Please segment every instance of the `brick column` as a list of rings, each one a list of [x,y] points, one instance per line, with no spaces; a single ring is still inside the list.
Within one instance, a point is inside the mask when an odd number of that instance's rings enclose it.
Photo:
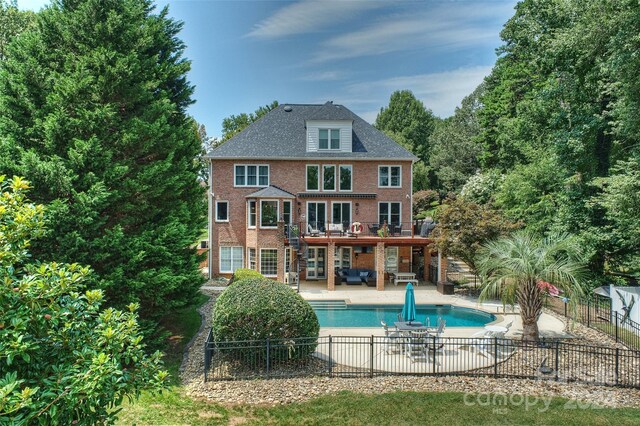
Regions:
[[[424,260],[423,275],[423,279],[426,283],[429,279],[429,269],[431,262],[431,252],[428,246],[424,246],[423,248],[424,254]]]
[[[448,265],[448,260],[446,256],[441,254],[440,259],[440,266],[439,271],[438,282],[442,281],[446,281],[446,272]]]
[[[284,265],[285,253],[285,246],[284,225],[284,221],[279,221],[278,224],[277,252],[277,281],[283,283],[285,282],[285,269]]]
[[[379,291],[384,291],[385,285],[385,246],[384,242],[378,242],[376,248],[376,254],[375,252],[376,260],[376,289]]]
[[[327,289],[330,291],[335,291],[335,264],[334,260],[335,254],[335,242],[328,242],[327,253],[326,265],[327,273]]]

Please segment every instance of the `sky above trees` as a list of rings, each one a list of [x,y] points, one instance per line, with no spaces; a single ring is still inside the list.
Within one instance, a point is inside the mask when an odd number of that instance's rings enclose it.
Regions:
[[[187,45],[185,56],[193,61],[189,79],[196,87],[194,96],[196,103],[188,110],[200,123],[204,123],[210,136],[220,136],[222,120],[227,116],[253,110],[274,100],[284,103],[322,103],[328,100],[344,104],[372,123],[380,108],[388,103],[389,96],[396,90],[410,89],[436,116],[445,117],[488,75],[496,59],[495,50],[500,44],[499,33],[504,23],[513,14],[514,0],[464,1],[437,0],[413,1],[227,1],[159,0],[158,6],[169,4],[170,16],[183,21],[185,25],[180,37]],[[20,8],[36,10],[49,3],[49,0],[18,0]]]

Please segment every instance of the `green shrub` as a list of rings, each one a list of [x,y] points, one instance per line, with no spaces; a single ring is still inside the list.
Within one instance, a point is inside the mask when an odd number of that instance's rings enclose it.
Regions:
[[[239,281],[244,279],[257,278],[265,278],[262,274],[257,271],[250,269],[241,269],[236,269],[230,281],[229,280],[229,285],[234,282]]]
[[[271,354],[281,359],[304,358],[315,350],[319,329],[318,319],[309,303],[293,290],[284,284],[264,278],[251,278],[237,281],[219,296],[214,307],[212,323],[213,335],[216,342],[257,340],[265,342],[267,338],[274,343]],[[246,355],[265,356],[264,348],[260,347],[244,348],[236,352],[243,355],[243,359],[252,359]],[[304,341],[305,345],[292,348],[289,340],[300,337],[311,338]]]

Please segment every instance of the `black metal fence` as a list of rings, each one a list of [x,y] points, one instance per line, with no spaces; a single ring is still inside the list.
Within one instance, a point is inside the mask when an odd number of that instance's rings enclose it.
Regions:
[[[435,376],[456,375],[504,378],[524,378],[640,388],[640,351],[586,345],[556,340],[543,340],[536,342],[498,338],[459,338],[386,336],[351,337],[341,336],[234,342],[214,342],[211,333],[205,345],[205,380],[225,380],[321,376],[332,377],[371,377],[395,375],[422,375]]]
[[[598,297],[594,297],[579,302],[573,310],[568,304],[559,298],[553,298],[549,299],[548,306],[553,310],[569,319],[575,320],[589,327],[603,332],[611,336],[617,342],[623,343],[631,349],[640,350],[640,324],[629,319],[617,312],[612,310],[610,299]]]

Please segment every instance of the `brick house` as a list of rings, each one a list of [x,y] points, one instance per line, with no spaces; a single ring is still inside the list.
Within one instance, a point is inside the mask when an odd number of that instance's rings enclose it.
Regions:
[[[389,273],[414,271],[426,280],[431,259],[427,238],[415,234],[412,217],[412,167],[415,156],[343,106],[328,102],[323,105],[292,104],[281,105],[209,153],[210,166],[209,197],[209,276],[229,276],[239,267],[254,269],[267,276],[286,283],[296,279],[325,281],[330,291],[342,282],[336,271],[359,268],[375,271],[371,285],[382,291]]]

